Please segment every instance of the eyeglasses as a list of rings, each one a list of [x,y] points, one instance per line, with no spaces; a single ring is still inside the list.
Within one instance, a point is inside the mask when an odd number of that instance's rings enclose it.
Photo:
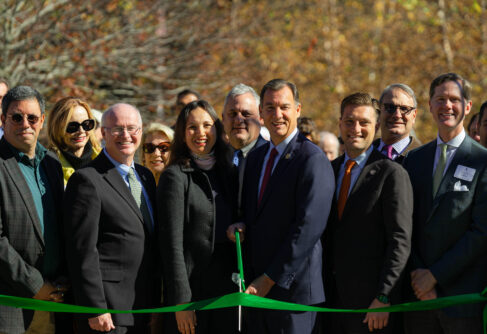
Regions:
[[[95,123],[94,119],[87,119],[80,123],[76,122],[70,122],[67,124],[66,131],[68,133],[74,133],[78,131],[80,127],[82,127],[84,131],[89,131],[93,129],[95,125]]]
[[[395,113],[398,108],[399,108],[401,114],[403,115],[407,115],[412,111],[416,109],[415,107],[404,106],[402,105],[398,105],[390,103],[384,103],[383,106],[384,106],[384,110],[388,113],[391,114]]]
[[[30,123],[28,124],[34,125],[39,121],[40,117],[40,116],[35,115],[31,114],[25,114],[16,113],[12,114],[7,114],[7,117],[11,117],[9,118],[16,124],[21,124],[24,120],[24,116],[26,116],[27,120]]]
[[[104,127],[104,128],[109,130],[112,136],[118,136],[122,135],[126,130],[130,135],[138,135],[141,129],[139,126],[131,125],[133,126],[123,127],[114,127],[110,128],[108,127]]]
[[[144,143],[143,146],[143,152],[146,153],[150,154],[154,152],[155,152],[156,148],[162,153],[169,151],[170,147],[170,143],[168,142],[162,142],[157,145],[155,145],[151,143]]]

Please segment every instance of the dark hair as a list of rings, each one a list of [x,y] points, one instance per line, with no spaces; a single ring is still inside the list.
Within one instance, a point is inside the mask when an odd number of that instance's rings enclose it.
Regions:
[[[373,98],[369,93],[358,92],[353,94],[349,95],[342,100],[340,110],[340,119],[343,115],[344,110],[348,105],[363,106],[371,106],[375,111],[378,120],[380,114],[379,103],[377,99]]]
[[[177,94],[177,101],[178,101],[184,97],[188,95],[192,95],[196,96],[198,100],[202,98],[201,97],[199,93],[193,90],[189,89],[185,89],[183,90]]]
[[[430,99],[432,98],[435,92],[435,88],[446,82],[450,81],[457,82],[461,82],[461,90],[463,98],[467,101],[471,101],[471,96],[472,88],[469,82],[459,75],[455,73],[447,73],[439,76],[435,78],[432,82],[430,86],[429,95]]]
[[[8,80],[6,78],[0,77],[0,83],[2,83],[6,85],[7,86],[7,90],[10,86]]]
[[[480,107],[480,112],[479,110],[478,117],[479,115],[477,126],[479,127],[482,120],[484,114],[487,107],[487,101],[484,101]],[[470,123],[469,126],[470,128]],[[473,120],[473,117],[472,118]]]
[[[39,105],[42,115],[45,111],[45,101],[42,95],[38,91],[31,87],[27,86],[17,86],[7,91],[9,92],[3,97],[2,104],[2,114],[6,116],[9,105],[13,102],[32,99],[36,99]]]
[[[260,93],[260,101],[261,105],[263,104],[263,100],[265,93],[268,89],[275,91],[277,91],[285,87],[288,87],[291,91],[293,95],[294,102],[299,105],[299,94],[297,88],[292,82],[286,81],[282,79],[273,79],[265,84],[262,89]]]
[[[178,116],[175,126],[175,132],[172,144],[169,165],[178,164],[189,166],[191,159],[190,151],[185,141],[185,134],[187,121],[191,112],[196,109],[200,108],[206,111],[212,119],[216,128],[217,137],[214,147],[214,151],[216,160],[216,164],[224,168],[230,168],[230,149],[223,139],[223,134],[224,132],[222,122],[221,122],[212,106],[206,100],[198,100],[189,103],[182,109]]]
[[[470,129],[476,118],[479,120],[481,119],[478,118],[480,113],[477,113],[473,115],[470,119],[467,127],[467,131],[470,132]]]
[[[319,143],[319,139],[317,133],[315,122],[311,118],[307,117],[299,117],[297,120],[297,127],[299,132],[306,136],[310,135],[312,139],[312,142],[316,144]]]

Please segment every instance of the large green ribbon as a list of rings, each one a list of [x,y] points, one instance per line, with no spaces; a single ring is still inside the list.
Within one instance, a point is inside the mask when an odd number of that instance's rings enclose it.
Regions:
[[[477,293],[438,298],[433,300],[412,302],[395,305],[389,307],[373,309],[336,309],[304,305],[280,301],[256,296],[238,292],[200,301],[174,306],[149,309],[127,310],[116,310],[88,307],[44,301],[28,298],[0,295],[0,305],[26,309],[54,312],[81,313],[163,313],[187,310],[206,310],[240,306],[278,310],[323,312],[359,313],[374,312],[397,312],[420,311],[430,310],[467,304],[482,303],[487,303],[487,288],[481,293]],[[237,231],[236,238],[237,242],[238,266],[240,273],[240,278],[243,284],[244,277],[240,244],[240,239]],[[484,329],[484,333],[487,333],[487,305],[483,311]]]

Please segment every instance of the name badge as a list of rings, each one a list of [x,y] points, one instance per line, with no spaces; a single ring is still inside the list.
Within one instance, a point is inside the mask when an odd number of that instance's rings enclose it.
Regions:
[[[476,171],[475,169],[467,167],[462,165],[458,165],[455,172],[454,177],[458,178],[459,179],[464,180],[469,182],[472,181]]]

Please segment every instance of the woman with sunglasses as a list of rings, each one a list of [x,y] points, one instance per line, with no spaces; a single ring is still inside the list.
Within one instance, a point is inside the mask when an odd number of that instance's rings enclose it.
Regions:
[[[160,247],[164,281],[164,301],[166,305],[182,304],[218,296],[238,291],[237,287],[232,281],[232,274],[236,269],[236,256],[235,246],[226,237],[225,231],[234,219],[235,197],[235,188],[232,180],[236,180],[229,158],[229,149],[223,140],[223,127],[213,108],[204,99],[188,103],[180,113],[177,120],[169,165],[161,175],[157,190],[157,205]],[[164,322],[165,329],[164,333],[181,333],[185,334],[204,333],[234,333],[237,329],[237,314],[234,308],[202,311],[182,311],[167,315]]]
[[[89,105],[84,101],[78,98],[72,97],[67,97],[58,101],[53,108],[48,117],[48,129],[49,148],[58,154],[63,170],[65,187],[70,176],[78,169],[85,166],[93,160],[101,150],[101,148],[94,134],[95,121]]]
[[[147,129],[144,132],[142,136],[142,147],[140,159],[141,163],[153,173],[157,185],[160,176],[165,167],[166,167],[169,160],[170,150],[170,145],[174,135],[174,131],[167,126],[159,123],[151,123]]]

